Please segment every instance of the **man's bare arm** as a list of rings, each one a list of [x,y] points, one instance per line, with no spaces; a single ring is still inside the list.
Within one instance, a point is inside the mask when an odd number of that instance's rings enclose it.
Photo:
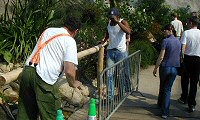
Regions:
[[[116,22],[125,33],[130,34],[131,33],[131,29],[127,21],[126,20],[122,20],[120,23],[119,19],[115,16],[113,16],[114,21]]]
[[[71,62],[69,62],[65,61],[64,64],[64,70],[66,77],[68,80],[69,85],[72,87],[79,87],[81,84],[81,82],[77,80],[76,79],[76,66]]]
[[[122,22],[117,22],[120,27],[125,33],[130,34],[131,34],[131,29],[127,21],[126,20],[122,20]]]
[[[184,58],[184,54],[186,46],[185,44],[182,44],[181,51],[181,57]]]

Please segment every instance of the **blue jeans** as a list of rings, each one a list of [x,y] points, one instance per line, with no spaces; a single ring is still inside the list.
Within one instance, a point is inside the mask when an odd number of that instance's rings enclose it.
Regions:
[[[124,63],[125,63],[125,84],[124,82],[125,87],[125,91],[127,92],[131,92],[132,88],[132,83],[130,77],[130,60],[128,59],[126,59]],[[127,50],[126,52],[125,55],[126,53],[125,57],[128,57],[129,54]]]
[[[108,67],[112,65],[121,60],[127,56],[127,53],[126,52],[122,52],[116,49],[108,49],[107,51],[107,55],[106,66]],[[114,74],[115,70],[114,72],[114,67],[110,69],[107,71],[107,77],[108,93],[108,97],[109,99],[113,99],[114,95],[114,82],[113,77],[114,79]],[[124,83],[122,79],[121,83],[124,84]]]
[[[162,113],[162,115],[168,116],[169,115],[170,99],[171,93],[171,89],[177,74],[177,68],[175,67],[160,67],[159,69],[160,85],[159,94],[158,101],[158,105],[162,106],[161,107]]]

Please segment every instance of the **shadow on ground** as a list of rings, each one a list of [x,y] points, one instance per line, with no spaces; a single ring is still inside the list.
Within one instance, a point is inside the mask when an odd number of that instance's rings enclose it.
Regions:
[[[160,108],[157,105],[157,96],[150,94],[146,93],[134,92],[126,99],[122,105],[117,111],[115,114],[121,114],[124,112],[134,115],[146,116],[150,116],[151,119],[159,119],[161,112]],[[200,112],[198,109],[194,112],[190,113],[187,111],[187,105],[180,104],[176,99],[171,99],[170,114],[169,118],[175,120],[179,120],[190,119],[194,120],[196,119],[200,119]],[[139,119],[138,117],[137,119]],[[140,119],[142,120],[142,118]]]

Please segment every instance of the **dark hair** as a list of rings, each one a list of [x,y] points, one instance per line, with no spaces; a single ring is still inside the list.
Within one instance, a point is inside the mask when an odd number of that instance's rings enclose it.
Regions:
[[[176,31],[173,25],[171,24],[167,24],[163,29],[163,30],[167,30],[172,31],[174,36],[176,37]]]
[[[174,13],[171,14],[172,17],[178,17],[178,14],[174,12]]]
[[[195,16],[197,17],[198,15],[197,14],[199,13],[195,12],[192,12],[191,15],[192,17]]]
[[[194,16],[189,19],[189,23],[192,23],[192,25],[197,26],[198,26],[199,21],[197,17],[195,16]]]
[[[74,31],[81,28],[81,20],[76,17],[70,16],[69,15],[66,19],[65,23],[64,21],[64,26],[68,28],[70,31]]]

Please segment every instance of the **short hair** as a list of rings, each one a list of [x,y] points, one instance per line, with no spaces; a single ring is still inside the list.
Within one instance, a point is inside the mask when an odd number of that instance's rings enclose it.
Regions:
[[[167,24],[167,26],[166,24],[162,30],[167,30],[172,31],[174,36],[176,37],[176,31],[173,25],[171,24]]]
[[[171,14],[172,17],[178,17],[178,14],[174,12],[174,13]]]
[[[189,23],[192,23],[192,25],[197,26],[198,26],[199,21],[197,17],[195,16],[194,16],[189,19]]]
[[[193,12],[192,11],[191,16],[196,16],[197,18],[198,14],[197,12]]]
[[[64,26],[68,28],[70,31],[74,31],[81,28],[81,24],[82,24],[80,19],[76,17],[72,16],[67,16],[67,17],[64,23]]]

